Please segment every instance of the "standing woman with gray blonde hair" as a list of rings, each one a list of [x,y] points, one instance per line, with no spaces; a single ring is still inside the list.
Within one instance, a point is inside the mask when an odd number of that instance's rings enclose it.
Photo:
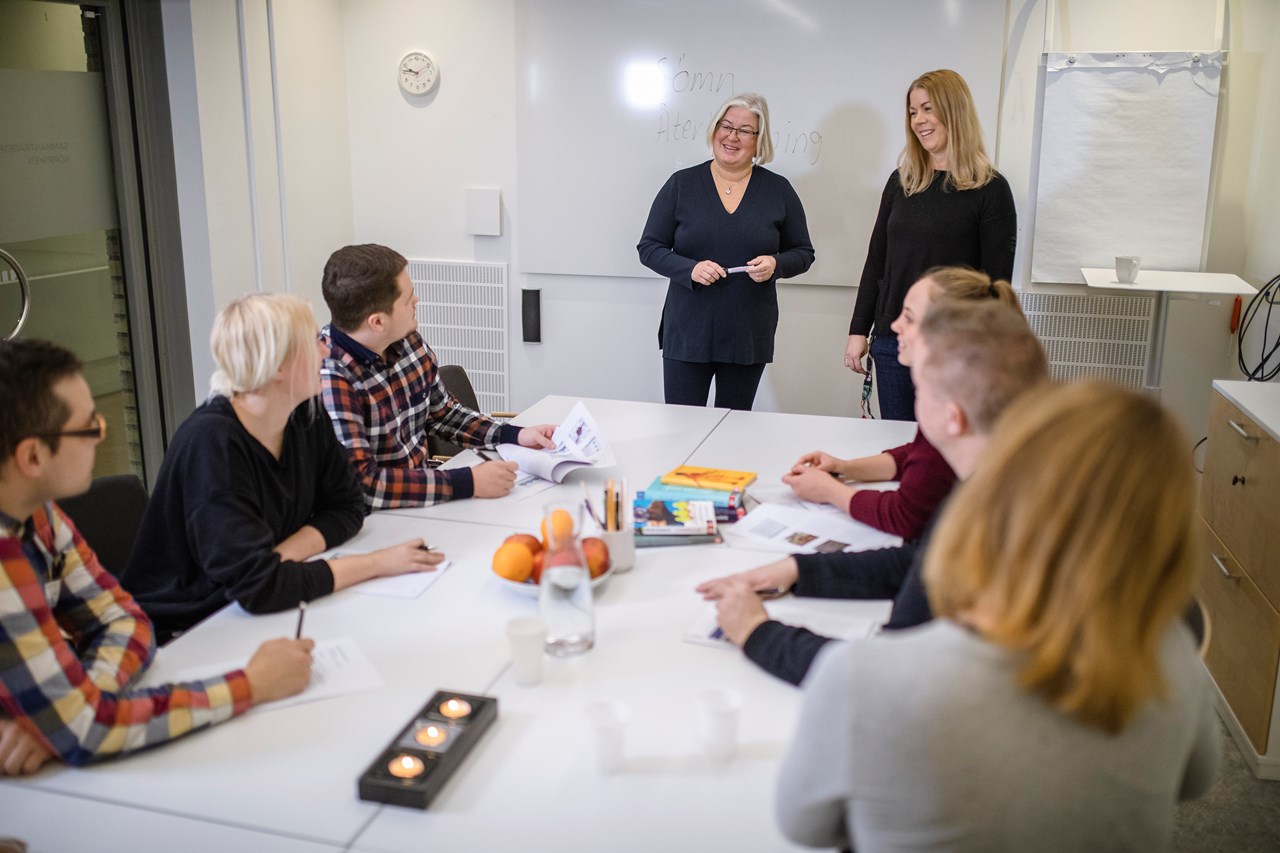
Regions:
[[[813,264],[814,255],[803,206],[788,180],[763,167],[774,156],[767,102],[757,93],[744,93],[725,100],[708,126],[707,139],[713,159],[672,174],[655,198],[637,248],[642,264],[670,281],[657,339],[663,352],[665,402],[676,404],[706,406],[711,381],[716,380],[715,406],[750,410],[766,363],[772,362],[778,315],[776,280],[800,275]]]
[[[987,273],[992,280],[1012,280],[1017,224],[1014,202],[1008,182],[995,169],[985,151],[979,119],[968,85],[957,72],[941,68],[922,75],[909,85],[906,98],[906,144],[884,189],[859,286],[843,359],[844,367],[863,375],[870,369],[862,363],[869,351],[875,366],[881,417],[891,420],[914,420],[914,390],[909,369],[898,362],[898,337],[891,326],[902,311],[906,291],[932,267],[964,265]]]
[[[444,557],[424,550],[421,538],[371,553],[320,560],[314,556],[349,539],[362,527],[365,501],[349,460],[319,402],[321,357],[314,315],[305,300],[284,294],[255,294],[233,301],[216,318],[209,341],[217,369],[211,382],[212,394],[179,428],[166,453],[128,564],[120,579],[155,623],[157,640],[165,642],[234,600],[252,614],[284,610],[374,577],[428,569]]]

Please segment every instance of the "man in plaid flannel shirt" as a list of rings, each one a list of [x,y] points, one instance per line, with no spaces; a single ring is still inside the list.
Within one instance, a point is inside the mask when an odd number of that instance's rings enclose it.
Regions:
[[[107,430],[75,356],[57,345],[37,340],[0,341],[0,458],[0,776],[32,773],[53,756],[75,765],[152,746],[238,715],[253,705],[299,693],[309,682],[313,641],[284,639],[263,643],[244,668],[212,679],[146,688],[136,685],[155,653],[152,626],[144,612],[99,563],[92,550],[53,501],[84,492],[90,485],[96,448]]]
[[[372,509],[427,505],[449,500],[472,497],[489,498],[505,496],[514,486],[517,466],[514,462],[488,461],[473,468],[429,469],[428,432],[465,447],[490,448],[507,442],[533,448],[551,448],[554,425],[522,427],[498,423],[461,405],[443,386],[434,354],[417,331],[417,297],[403,256],[376,243],[343,247],[329,258],[322,277],[322,293],[331,313],[331,323],[321,331],[321,341],[328,351],[322,366],[322,397],[340,442],[346,447]]]

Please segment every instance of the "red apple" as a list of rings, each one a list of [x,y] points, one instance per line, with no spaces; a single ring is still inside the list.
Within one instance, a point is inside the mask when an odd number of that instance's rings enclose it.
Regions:
[[[534,553],[533,562],[533,569],[531,575],[531,579],[534,584],[540,584],[540,580],[543,572],[545,555],[546,552],[541,549]]]
[[[590,575],[592,579],[602,576],[610,567],[610,557],[608,548],[603,540],[593,537],[588,537],[581,540],[582,549]]]

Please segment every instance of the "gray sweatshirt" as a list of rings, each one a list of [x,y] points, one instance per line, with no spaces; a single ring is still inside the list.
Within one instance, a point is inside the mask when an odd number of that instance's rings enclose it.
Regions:
[[[1159,850],[1168,848],[1176,800],[1200,796],[1213,780],[1220,746],[1206,676],[1187,630],[1178,623],[1163,640],[1161,655],[1168,696],[1148,702],[1119,734],[1111,735],[1070,718],[1015,684],[1019,655],[991,644],[947,619],[852,643],[832,643],[821,653],[803,686],[806,694],[797,734],[782,767],[775,801],[782,833],[797,843],[818,847],[847,846],[862,852],[892,850],[1000,851]]]

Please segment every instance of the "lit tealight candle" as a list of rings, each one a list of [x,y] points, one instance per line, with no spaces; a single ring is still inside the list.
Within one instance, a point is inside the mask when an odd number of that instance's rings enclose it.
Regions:
[[[470,703],[465,700],[455,698],[451,698],[439,706],[439,712],[446,717],[450,719],[459,719],[468,716],[471,712],[472,708]]]
[[[425,768],[424,762],[416,756],[401,754],[392,759],[387,766],[388,772],[395,777],[402,779],[411,779],[421,775]]]
[[[435,747],[440,745],[448,739],[448,731],[442,727],[433,725],[429,725],[416,730],[414,737],[415,741],[419,744],[426,747]]]

